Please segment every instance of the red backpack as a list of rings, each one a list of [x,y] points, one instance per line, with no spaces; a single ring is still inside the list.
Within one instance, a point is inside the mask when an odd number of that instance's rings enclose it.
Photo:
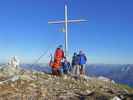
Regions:
[[[55,59],[59,60],[57,59],[62,60],[64,58],[64,54],[63,50],[62,50],[58,48],[57,48],[55,52]]]

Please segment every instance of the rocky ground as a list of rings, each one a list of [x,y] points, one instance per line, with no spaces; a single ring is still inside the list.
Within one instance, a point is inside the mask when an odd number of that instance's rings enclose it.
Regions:
[[[129,87],[113,83],[110,81],[106,81],[100,80],[94,77],[88,77],[84,76],[76,77],[68,75],[68,76],[63,75],[60,77],[56,77],[49,74],[38,72],[32,72],[25,70],[15,69],[15,70],[10,67],[6,67],[8,68],[1,69],[0,74],[0,100],[133,100],[133,90],[130,88]],[[122,98],[120,99],[113,99],[115,98]]]

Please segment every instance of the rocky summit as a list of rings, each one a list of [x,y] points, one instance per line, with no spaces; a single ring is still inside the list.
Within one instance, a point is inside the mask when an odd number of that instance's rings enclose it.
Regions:
[[[81,76],[77,77],[70,75],[63,75],[60,77],[53,76],[49,74],[40,72],[30,71],[18,68],[13,68],[10,66],[6,66],[8,67],[3,67],[0,71],[0,100],[133,100],[133,90],[130,88],[126,86],[118,84],[115,83],[110,80],[106,80],[102,78],[91,77],[85,76]]]

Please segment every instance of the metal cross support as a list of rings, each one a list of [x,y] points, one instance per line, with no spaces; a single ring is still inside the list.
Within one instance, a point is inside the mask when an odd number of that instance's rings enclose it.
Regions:
[[[88,21],[84,19],[70,20],[68,20],[68,11],[67,4],[65,4],[65,19],[64,20],[52,21],[47,22],[50,24],[64,24],[65,26],[65,32],[64,30],[65,34],[65,55],[67,58],[68,48],[68,24],[71,23],[84,22]]]

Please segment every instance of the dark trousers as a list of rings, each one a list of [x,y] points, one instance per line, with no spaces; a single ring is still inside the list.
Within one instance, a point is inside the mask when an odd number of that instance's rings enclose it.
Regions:
[[[58,69],[52,68],[52,75],[61,76],[61,71]]]
[[[81,66],[80,70],[80,74],[85,74],[85,64],[81,65],[79,66]]]
[[[65,74],[68,74],[68,70],[63,70],[64,75]]]

